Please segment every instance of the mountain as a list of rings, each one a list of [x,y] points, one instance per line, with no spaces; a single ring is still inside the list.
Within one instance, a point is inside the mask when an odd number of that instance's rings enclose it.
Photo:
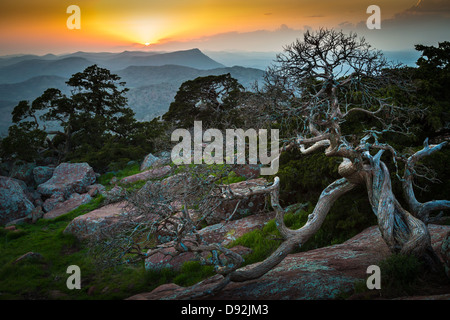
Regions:
[[[208,70],[204,70],[178,65],[165,65],[163,66],[130,66],[124,69],[114,72],[121,77],[121,81],[126,82],[125,86],[130,89],[126,94],[128,101],[128,105],[135,111],[137,120],[150,120],[167,112],[170,104],[173,100],[180,86],[184,82],[201,76],[229,74],[250,90],[255,81],[261,81],[264,73],[262,70],[235,66],[231,68],[222,67]],[[57,88],[66,94],[70,94],[70,89],[65,83],[69,77],[51,76],[37,76],[21,82],[4,84],[0,84],[0,106],[3,117],[0,123],[0,134],[5,134],[11,122],[11,112],[20,100],[32,101],[39,96],[48,88]],[[64,59],[72,59],[76,57],[65,57]],[[25,64],[26,60],[20,63]],[[83,71],[80,69],[75,72]],[[80,59],[88,60],[78,57]]]
[[[34,59],[17,62],[17,63],[0,68],[0,84],[21,82],[37,76],[50,75],[68,78],[73,74],[82,71],[87,67],[93,64],[92,62],[86,59],[77,57],[70,57],[56,60]]]
[[[57,88],[61,89],[65,93],[70,93],[65,83],[67,79],[62,77],[56,76],[37,76],[22,82],[10,84],[0,84],[0,100],[14,101],[29,100],[33,100],[42,94],[46,89],[51,88]]]
[[[263,79],[264,71],[257,69],[240,67],[224,68],[219,68],[208,70],[202,70],[179,66],[169,65],[158,67],[129,67],[116,73],[126,82],[126,86],[131,90],[127,92],[128,104],[135,112],[137,120],[150,120],[167,112],[170,104],[173,100],[181,84],[188,80],[192,80],[198,77],[212,75],[218,75],[230,73],[230,75],[238,80],[246,89],[251,90],[254,83]]]
[[[117,70],[131,66],[152,66],[175,65],[183,66],[203,70],[225,67],[223,65],[215,61],[203,53],[198,49],[190,49],[192,50],[179,51],[167,53],[150,53],[144,54],[141,52],[130,52],[126,51],[104,62],[105,66],[113,70]]]
[[[49,60],[56,59],[57,57],[58,56],[52,54],[48,54],[44,56],[30,55],[18,55],[12,56],[0,57],[0,67],[2,67],[14,64],[20,62],[28,60],[36,59]]]
[[[222,68],[225,66],[204,55],[199,49],[193,49],[191,50],[179,51],[167,53],[155,52],[139,52],[127,51],[120,53],[95,53],[79,52],[62,56],[49,55],[38,57],[31,55],[17,56],[0,59],[0,84],[13,83],[21,82],[37,76],[50,75],[68,78],[74,73],[83,71],[87,67],[94,64],[104,67],[114,72],[130,66],[152,66],[175,65],[188,67],[203,70]]]
[[[236,52],[214,51],[208,51],[204,53],[213,59],[218,62],[223,64],[228,67],[235,66],[240,66],[265,70],[273,63],[276,57],[277,52]]]

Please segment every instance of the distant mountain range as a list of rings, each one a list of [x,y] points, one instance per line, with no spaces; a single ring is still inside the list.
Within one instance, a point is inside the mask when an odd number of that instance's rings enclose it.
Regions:
[[[250,88],[255,81],[261,81],[264,71],[260,69],[235,66],[231,67],[226,67],[212,59],[197,49],[172,52],[153,52],[127,51],[120,53],[99,53],[79,52],[58,56],[50,54],[43,56],[28,55],[12,56],[0,58],[0,111],[2,115],[0,119],[0,134],[6,134],[11,121],[11,112],[20,100],[33,100],[40,95],[48,88],[59,88],[63,93],[70,94],[70,89],[65,83],[74,73],[83,71],[86,67],[95,64],[108,69],[120,76],[130,90],[127,94],[128,104],[135,112],[137,120],[150,120],[165,113],[182,83],[200,76],[217,75],[229,73],[245,87]]]
[[[276,59],[276,52],[210,52],[204,53],[198,49],[192,49],[182,51],[166,52],[125,51],[120,53],[101,52],[97,53],[87,52],[78,52],[61,55],[48,54],[43,56],[29,55],[23,55],[0,57],[0,135],[7,133],[7,129],[11,124],[11,112],[20,100],[33,100],[44,92],[48,88],[59,88],[63,93],[70,94],[69,88],[65,84],[72,74],[83,71],[86,67],[95,64],[108,69],[120,76],[130,90],[127,92],[128,104],[135,112],[137,120],[150,120],[165,113],[168,109],[178,89],[183,82],[200,76],[217,75],[229,73],[245,87],[250,88],[255,81],[261,82],[265,69]],[[410,66],[414,66],[420,54],[416,51],[393,51],[384,53],[388,59],[398,61]]]

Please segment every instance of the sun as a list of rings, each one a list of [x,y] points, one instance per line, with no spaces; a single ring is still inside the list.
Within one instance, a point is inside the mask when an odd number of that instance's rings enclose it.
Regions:
[[[149,46],[150,44],[151,43],[148,42],[144,43],[145,46]]]

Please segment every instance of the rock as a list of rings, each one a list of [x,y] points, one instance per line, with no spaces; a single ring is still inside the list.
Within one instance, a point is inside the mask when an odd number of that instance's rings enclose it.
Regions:
[[[244,177],[248,179],[254,179],[259,177],[260,175],[260,166],[258,165],[244,164],[246,165],[237,165],[235,169],[233,170],[237,176],[242,177]]]
[[[14,220],[20,219],[25,217],[31,213],[34,208],[33,204],[27,197],[23,189],[20,184],[16,180],[6,177],[0,176],[0,225],[4,225]]]
[[[118,181],[117,177],[113,176],[115,177],[111,178],[110,183],[109,181],[110,185],[115,185],[119,182]]]
[[[253,214],[257,213],[264,209],[265,203],[265,197],[264,193],[259,195],[255,195],[239,200],[240,199],[223,200],[213,214],[207,216],[205,219],[208,225],[215,224],[228,219],[233,213],[232,219],[238,219]],[[268,182],[263,178],[256,179],[230,184],[229,187],[232,193],[236,194],[240,194],[252,188],[264,187]],[[239,202],[239,206],[235,212],[235,209]]]
[[[238,238],[245,234],[254,230],[263,228],[266,223],[275,218],[275,212],[269,212],[271,213],[266,213],[249,216],[244,218],[224,223],[215,224],[215,225],[208,226],[200,230],[199,233],[207,243],[220,243],[224,246],[226,246]]]
[[[8,180],[9,178],[12,182],[13,181],[19,185],[26,195],[27,191],[28,193],[28,188],[25,182],[21,180],[9,177]]]
[[[28,220],[29,222],[28,216],[26,217],[20,218],[9,222],[4,226],[7,226],[19,225],[26,224]]]
[[[42,218],[44,214],[43,210],[41,206],[36,206],[31,213],[30,222],[34,224],[35,223],[40,219]]]
[[[51,195],[51,197],[45,200],[43,204],[43,209],[45,212],[49,212],[53,210],[57,205],[65,201],[65,198],[63,193],[61,192],[55,192],[55,193]]]
[[[120,180],[120,183],[125,184],[129,184],[141,181],[153,179],[161,178],[168,174],[171,170],[171,166],[165,166],[163,167],[149,170],[130,176],[124,178]]]
[[[153,166],[158,160],[160,160],[159,158],[150,153],[146,156],[141,164],[140,169],[142,171],[147,170]]]
[[[92,197],[94,197],[98,195],[99,194],[104,194],[106,190],[106,189],[103,185],[99,184],[93,184],[95,185],[88,186],[87,189],[88,194]]]
[[[43,258],[43,256],[39,253],[31,252],[29,252],[25,254],[16,259],[13,263],[14,264],[16,264],[22,261],[27,260],[33,259],[42,260]]]
[[[27,185],[33,185],[34,183],[34,178],[33,171],[36,166],[36,164],[32,163],[23,163],[25,164],[14,165],[11,170],[10,175],[10,177],[20,180],[24,181]]]
[[[206,227],[198,232],[206,243],[219,243],[225,246],[244,234],[259,228],[261,228],[270,220],[274,218],[275,214],[273,213],[256,215],[237,220]],[[163,251],[164,252],[154,254],[145,260],[145,266],[147,270],[160,270],[166,268],[174,270],[180,270],[182,264],[188,261],[194,261],[198,259],[192,252],[188,252],[173,256],[176,251],[175,248],[167,243],[168,248]],[[232,250],[242,254],[248,254],[250,249],[240,246],[238,246]]]
[[[150,257],[145,260],[145,266],[146,270],[159,271],[163,269],[168,269],[176,271],[179,271],[183,265],[185,263],[189,261],[198,261],[197,257],[194,253],[190,252],[185,252],[177,255],[173,255],[176,251],[173,247],[169,247],[161,253],[159,252],[150,256]],[[251,253],[251,249],[241,246],[237,246],[230,249],[237,253],[244,255]],[[203,257],[207,259],[208,253],[204,253]],[[221,258],[225,258],[222,255]]]
[[[13,161],[5,161],[3,158],[2,161],[0,163],[0,176],[9,176],[12,168],[14,165]]]
[[[12,225],[5,227],[4,230],[9,231],[13,231],[17,230],[16,226],[15,225]]]
[[[105,235],[101,232],[108,232],[120,228],[121,222],[121,216],[127,213],[128,204],[125,200],[121,202],[107,205],[83,215],[77,217],[71,221],[64,231],[64,233],[69,233],[81,240],[92,239],[102,239]]]
[[[191,252],[187,252],[179,254],[175,256],[171,256],[177,251],[172,247],[170,247],[163,252],[154,254],[145,260],[145,266],[146,270],[150,270],[159,271],[163,269],[179,270],[184,263],[188,261],[192,261],[196,260],[195,254]]]
[[[180,200],[185,193],[188,186],[190,182],[187,174],[181,173],[169,177],[164,179],[160,181],[149,181],[141,188],[139,192],[148,195],[155,195],[158,197],[162,197],[167,200],[175,201]]]
[[[103,191],[103,193],[101,193],[106,199],[106,201],[110,203],[115,202],[121,201],[124,197],[126,194],[126,190],[121,187],[117,186],[116,186],[111,189],[112,190],[107,191]]]
[[[38,186],[39,185],[42,184],[46,182],[51,178],[52,178],[55,168],[46,166],[38,166],[33,168],[33,174],[34,180]]]
[[[54,170],[53,175],[49,180],[42,184],[38,185],[37,189],[42,195],[50,197],[52,195],[58,192],[62,193],[66,199],[75,193],[81,194],[86,192],[86,188],[96,182],[96,176],[94,170],[86,163],[62,163]]]
[[[374,226],[367,229],[344,243],[327,247],[289,255],[274,268],[260,278],[240,283],[229,283],[223,290],[208,298],[222,300],[314,300],[333,299],[343,292],[349,292],[353,290],[356,281],[365,281],[367,277],[367,268],[371,265],[376,265],[391,254],[387,246],[381,237],[378,227]],[[159,287],[149,293],[143,293],[129,298],[130,300],[161,299],[188,299],[194,295],[205,291],[211,288],[224,278],[219,274],[190,287],[184,288],[170,284]],[[441,247],[446,235],[450,230],[450,226],[428,225],[433,247]],[[256,266],[252,265],[242,268],[244,269]]]
[[[68,213],[73,210],[84,204],[85,204],[89,203],[92,199],[92,197],[88,194],[82,194],[82,195],[75,193],[67,200],[63,202],[56,204],[52,210],[46,213],[43,217],[45,219],[52,219]]]

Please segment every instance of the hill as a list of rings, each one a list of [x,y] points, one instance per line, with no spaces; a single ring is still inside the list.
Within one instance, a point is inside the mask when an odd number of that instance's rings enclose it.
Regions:
[[[33,59],[23,61],[0,68],[0,84],[12,83],[25,81],[31,78],[44,75],[50,75],[68,78],[73,74],[81,71],[93,63],[87,59],[75,57],[66,58],[55,60]]]
[[[131,66],[115,72],[120,76],[130,90],[126,95],[128,99],[128,105],[135,111],[137,120],[150,120],[165,113],[168,109],[175,96],[178,89],[183,82],[194,79],[201,76],[225,74],[229,73],[244,86],[250,89],[254,81],[261,81],[264,73],[262,70],[250,68],[238,67],[227,68],[223,67],[207,70],[203,70],[185,66],[175,65],[166,65],[162,66]],[[56,88],[68,94],[69,90],[65,83],[69,77],[43,75],[39,75],[23,81],[12,83],[0,84],[0,100],[5,101],[1,105],[3,117],[0,123],[0,134],[5,134],[11,122],[11,112],[16,104],[22,100],[32,101],[40,95],[48,88]],[[40,64],[48,67],[41,70],[56,70],[55,65],[48,63],[58,61],[48,61],[36,63],[35,59],[17,63],[22,69],[27,65],[35,65]],[[79,57],[68,57],[63,59],[80,59],[88,63],[92,61]],[[64,67],[59,69],[60,74],[65,72]],[[83,70],[79,69],[74,71],[73,73]],[[0,73],[3,77],[8,75]],[[59,65],[64,65],[60,60]]]
[[[203,70],[225,67],[223,65],[215,61],[203,53],[198,49],[190,49],[192,50],[179,51],[167,53],[157,53],[127,52],[127,51],[117,55],[108,60],[104,61],[104,66],[112,70],[116,70],[128,67],[129,66],[152,66],[175,65],[183,66]]]
[[[245,88],[250,89],[255,81],[261,81],[264,73],[262,70],[242,67],[222,68],[203,70],[179,66],[169,65],[158,67],[129,67],[123,70],[116,72],[131,90],[127,93],[128,101],[128,105],[135,111],[137,120],[150,120],[167,112],[170,104],[173,101],[178,89],[183,82],[194,79],[198,77],[212,75],[218,75],[230,73],[232,77],[236,78]]]

